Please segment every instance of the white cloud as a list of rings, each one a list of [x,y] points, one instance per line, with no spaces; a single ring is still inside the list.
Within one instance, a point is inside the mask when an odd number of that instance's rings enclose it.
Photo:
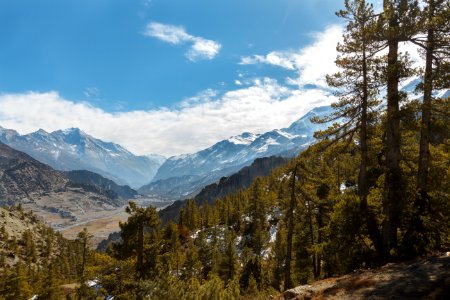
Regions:
[[[334,98],[319,90],[299,91],[280,86],[274,79],[263,78],[251,86],[219,95],[213,90],[208,90],[184,101],[174,109],[160,108],[155,110],[108,113],[87,103],[78,103],[62,98],[57,92],[39,93],[32,92],[19,94],[0,94],[0,125],[6,128],[16,129],[22,134],[31,132],[40,128],[49,131],[72,127],[78,127],[97,138],[118,143],[135,153],[140,154],[156,153],[166,155],[172,155],[184,153],[191,153],[210,146],[218,141],[246,131],[257,133],[288,126],[313,107],[330,103]]]
[[[261,63],[266,64],[277,66],[285,69],[292,70],[296,69],[295,65],[294,54],[295,53],[273,51],[275,52],[271,52],[265,56],[259,55],[249,56],[241,58],[240,64],[244,65],[257,64]]]
[[[190,44],[190,48],[186,54],[187,58],[192,61],[196,61],[204,59],[213,59],[219,52],[221,48],[221,44],[215,41],[195,36],[188,34],[184,28],[180,26],[169,25],[156,22],[150,22],[145,28],[144,35],[151,37],[154,37],[168,43],[176,45],[183,44]]]
[[[321,87],[326,87],[325,75],[336,72],[337,68],[334,62],[337,55],[336,47],[338,43],[342,41],[343,28],[339,25],[333,25],[326,28],[324,32],[319,32],[312,35],[313,39],[313,43],[297,51],[290,50],[286,51],[275,51],[271,52],[266,55],[259,55],[249,56],[241,58],[240,64],[245,65],[262,63],[279,67],[289,70],[294,70],[298,72],[298,78],[288,78],[288,83],[303,86],[307,84],[312,84]]]

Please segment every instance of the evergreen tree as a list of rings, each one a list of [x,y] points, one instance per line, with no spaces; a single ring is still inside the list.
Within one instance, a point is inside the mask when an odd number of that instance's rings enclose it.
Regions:
[[[32,289],[28,281],[28,278],[23,264],[20,261],[16,264],[15,269],[15,273],[13,276],[11,290],[12,288],[12,293],[13,297],[10,299],[29,299],[32,295]]]
[[[292,249],[294,229],[294,210],[296,209],[297,205],[296,187],[297,171],[298,166],[296,164],[291,174],[290,182],[291,180],[290,189],[290,197],[289,206],[286,213],[287,225],[286,249],[286,253],[284,275],[284,289],[288,289],[293,287],[293,283],[291,274],[292,260]],[[282,243],[281,242],[277,240],[278,243]]]
[[[376,119],[375,107],[380,103],[376,99],[379,93],[381,69],[381,59],[377,54],[383,46],[382,42],[376,40],[374,32],[377,28],[377,22],[373,9],[373,5],[369,4],[364,0],[345,0],[345,10],[338,11],[337,15],[347,21],[347,25],[343,43],[338,45],[337,49],[339,53],[336,64],[342,71],[327,77],[327,81],[330,86],[337,88],[335,94],[339,97],[339,101],[333,104],[335,111],[332,115],[322,120],[315,120],[322,122],[343,119],[343,124],[336,125],[321,134],[323,136],[336,135],[336,140],[343,139],[353,140],[355,133],[359,136],[359,145],[360,159],[358,181],[358,193],[360,198],[362,214],[365,218],[372,242],[379,253],[383,253],[381,236],[374,217],[367,203],[368,188],[367,171],[369,163],[368,149],[370,138],[370,129]]]
[[[386,131],[385,154],[385,165],[386,169],[385,178],[383,204],[383,210],[384,216],[382,233],[383,257],[390,257],[397,249],[398,244],[397,235],[397,230],[400,224],[400,219],[405,203],[403,192],[404,185],[402,172],[400,164],[401,158],[400,103],[402,99],[402,95],[399,91],[399,83],[401,79],[410,75],[405,63],[403,63],[399,54],[399,46],[400,42],[405,42],[411,39],[417,32],[417,27],[419,11],[417,1],[405,0],[384,0],[383,7],[384,9],[380,19],[380,25],[381,39],[385,41],[388,49],[386,71],[387,96]]]
[[[156,271],[157,263],[157,256],[159,240],[158,234],[160,222],[156,209],[154,207],[150,206],[146,208],[139,207],[133,202],[129,202],[129,206],[127,206],[126,211],[130,216],[126,223],[120,223],[122,243],[115,245],[117,258],[123,258],[136,257],[136,262],[135,266],[136,270],[135,274],[137,279],[144,279]],[[147,236],[150,240],[145,244]]]
[[[450,88],[450,82],[448,74],[450,73],[450,9],[447,1],[443,0],[428,0],[422,14],[422,19],[420,30],[422,34],[412,38],[412,42],[422,48],[425,56],[425,66],[423,69],[423,83],[421,87],[423,91],[423,99],[421,107],[421,114],[419,152],[416,184],[418,193],[414,205],[414,213],[404,239],[404,245],[409,255],[423,254],[426,250],[424,246],[430,243],[426,236],[426,230],[423,220],[427,213],[427,208],[430,204],[429,170],[431,166],[430,145],[430,140],[432,132],[432,114],[435,107],[432,93],[435,86],[439,88]]]
[[[55,265],[51,262],[46,266],[45,271],[45,276],[43,280],[42,289],[39,293],[38,299],[47,300],[59,300],[61,296],[61,292],[59,288],[60,282]]]
[[[263,252],[268,241],[267,224],[267,208],[264,197],[264,192],[263,181],[257,177],[251,188],[251,191],[249,213],[251,220],[251,244],[253,251],[256,256],[262,256]]]
[[[77,238],[78,242],[80,243],[81,249],[81,255],[79,271],[78,276],[79,279],[82,284],[86,281],[86,266],[90,253],[89,246],[90,248],[90,242],[93,236],[89,234],[86,228],[82,228],[84,229],[78,233]]]
[[[219,274],[223,281],[227,283],[234,278],[237,273],[238,269],[238,258],[235,245],[236,236],[233,230],[227,230],[225,233],[223,244],[224,251],[221,260]]]

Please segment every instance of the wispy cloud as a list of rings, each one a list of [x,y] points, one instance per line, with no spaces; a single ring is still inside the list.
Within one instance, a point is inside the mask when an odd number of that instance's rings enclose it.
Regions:
[[[110,113],[86,103],[78,103],[63,98],[57,92],[39,93],[32,92],[19,94],[0,94],[0,125],[6,128],[13,128],[24,134],[42,128],[48,131],[71,127],[78,127],[90,134],[101,139],[118,143],[138,154],[156,153],[166,155],[172,155],[184,153],[191,153],[210,146],[220,140],[246,131],[258,133],[288,126],[313,107],[330,103],[334,98],[319,90],[298,91],[282,86],[272,79],[262,78],[252,86],[220,94],[213,90],[207,90],[182,102],[175,108],[161,108],[153,110]]]
[[[85,97],[90,98],[98,98],[100,95],[100,90],[96,87],[86,87],[83,93]]]
[[[155,22],[150,22],[146,27],[144,33],[145,36],[153,37],[174,45],[184,44],[188,44],[191,46],[185,56],[191,61],[195,61],[207,59],[208,60],[213,59],[219,52],[221,48],[221,44],[215,41],[192,35],[186,32],[186,31],[183,27]]]
[[[297,78],[288,78],[288,83],[303,86],[308,84],[312,84],[321,87],[326,87],[325,75],[337,71],[334,61],[337,55],[336,48],[337,43],[342,41],[343,28],[339,25],[333,25],[328,27],[322,32],[313,33],[313,42],[309,45],[296,51],[292,50],[282,51],[274,51],[264,55],[257,55],[242,57],[240,63],[241,65],[260,64],[266,64],[275,66],[290,70],[297,71]]]

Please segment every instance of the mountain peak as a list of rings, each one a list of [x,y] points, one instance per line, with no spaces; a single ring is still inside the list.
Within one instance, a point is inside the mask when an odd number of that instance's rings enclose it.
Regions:
[[[299,119],[291,124],[288,128],[283,130],[291,134],[299,134],[313,136],[314,132],[320,129],[324,129],[330,125],[326,123],[324,124],[313,124],[310,119],[317,116],[321,118],[331,114],[333,110],[331,106],[321,106],[313,109],[308,112]]]
[[[81,135],[88,135],[85,132],[78,128],[72,127],[70,128],[69,128],[61,130],[62,133],[66,135],[74,135],[72,134]]]
[[[9,139],[15,136],[19,136],[19,133],[16,131],[12,129],[8,129],[1,126],[0,127],[0,136],[2,140],[5,139]]]
[[[42,129],[40,129],[31,134],[45,135],[45,136],[50,134],[46,131]]]
[[[237,145],[248,145],[252,143],[256,138],[260,136],[259,134],[254,134],[249,132],[245,132],[239,135],[230,137],[228,140],[230,142]]]

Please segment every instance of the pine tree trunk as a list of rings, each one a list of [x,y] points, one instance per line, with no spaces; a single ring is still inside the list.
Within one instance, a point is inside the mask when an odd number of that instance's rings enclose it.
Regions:
[[[322,216],[323,210],[322,206],[320,203],[318,206],[317,220],[318,228],[318,238],[317,242],[319,246],[322,242],[322,236],[323,220]],[[317,278],[319,278],[321,274],[321,257],[318,253],[317,258],[317,265],[316,269],[317,273]]]
[[[365,219],[369,234],[377,252],[383,254],[381,236],[374,216],[370,211],[367,201],[368,190],[367,175],[368,153],[368,139],[367,135],[368,113],[367,111],[368,107],[368,74],[367,67],[366,48],[363,41],[363,59],[362,63],[363,79],[363,91],[361,107],[360,137],[361,157],[359,174],[358,179],[358,191],[360,198],[360,208]]]
[[[426,65],[425,67],[424,82],[424,93],[422,107],[422,121],[420,135],[420,143],[418,169],[417,185],[420,197],[426,199],[428,188],[428,171],[430,160],[429,141],[431,118],[432,99],[433,79],[433,68],[434,36],[434,30],[430,28],[427,33]],[[434,11],[434,0],[429,0],[429,21],[431,21]]]
[[[384,257],[389,258],[391,249],[397,249],[397,230],[399,223],[399,216],[401,212],[403,199],[402,194],[402,176],[400,166],[400,120],[399,107],[400,97],[398,88],[399,82],[399,68],[398,53],[399,41],[398,37],[399,33],[399,22],[393,5],[389,8],[389,25],[387,42],[389,50],[388,52],[387,77],[387,113],[386,136],[386,147],[385,162],[387,170],[385,176],[385,192],[383,204],[384,219],[383,224],[383,247]]]
[[[310,240],[313,251],[312,257],[313,271],[314,278],[317,279],[317,270],[316,257],[316,253],[314,245],[315,245],[314,238],[314,233],[313,229],[312,216],[311,202],[308,198],[306,203],[308,208],[308,214],[310,234]]]
[[[295,186],[295,182],[297,174],[297,164],[293,171],[291,185],[291,196],[289,206],[286,217],[287,217],[287,246],[285,263],[285,267],[284,278],[285,276],[284,285],[284,290],[286,290],[293,287],[293,284],[291,274],[292,249],[294,225],[293,217],[296,201]]]
[[[138,279],[142,279],[143,275],[143,258],[144,238],[144,227],[142,223],[143,222],[139,222],[138,232],[138,236],[137,255],[137,266],[136,264],[137,277]]]

